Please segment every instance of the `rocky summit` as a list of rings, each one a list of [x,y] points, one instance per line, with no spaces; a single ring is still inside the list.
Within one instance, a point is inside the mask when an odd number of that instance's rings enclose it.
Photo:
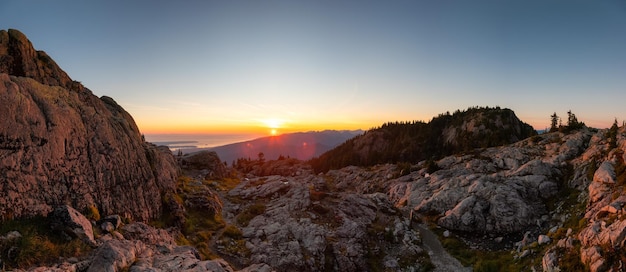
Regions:
[[[82,211],[92,207],[105,214],[120,214],[128,218],[146,220],[159,216],[161,212],[161,197],[164,192],[172,190],[178,174],[178,167],[169,150],[158,148],[144,141],[132,117],[110,97],[95,97],[88,89],[70,79],[44,52],[35,50],[23,34],[16,30],[0,31],[0,117],[0,199],[0,218],[8,219],[47,214],[57,205],[67,204]]]
[[[623,271],[626,264],[626,127],[597,130],[578,124],[538,135],[506,108],[475,108],[441,115],[430,122],[388,123],[353,139],[312,161],[303,162],[291,157],[274,160],[242,158],[229,167],[212,151],[175,156],[166,148],[146,143],[130,115],[110,97],[97,97],[79,83],[71,80],[45,53],[36,50],[19,30],[0,31],[0,263],[1,270],[37,271],[472,271]]]

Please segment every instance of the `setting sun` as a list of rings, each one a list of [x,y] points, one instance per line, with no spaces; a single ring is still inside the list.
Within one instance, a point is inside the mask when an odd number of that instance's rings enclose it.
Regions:
[[[269,119],[265,119],[261,121],[269,128],[273,131],[278,128],[282,128],[281,127],[284,122],[285,121],[278,119],[273,118]]]
[[[277,130],[275,129],[271,129],[270,133],[272,136],[276,136],[277,134]]]

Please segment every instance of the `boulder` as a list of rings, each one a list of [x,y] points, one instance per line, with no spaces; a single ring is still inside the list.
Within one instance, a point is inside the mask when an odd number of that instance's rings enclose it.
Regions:
[[[201,170],[206,170],[210,171],[206,175],[205,179],[220,179],[228,176],[228,172],[225,165],[221,161],[219,157],[216,152],[212,151],[200,151],[184,155],[180,160],[181,167],[186,169]]]
[[[96,245],[93,234],[93,229],[90,221],[83,215],[70,206],[64,205],[55,208],[49,216],[51,223],[51,227],[56,230],[62,232],[70,237],[77,238],[89,245],[94,246]]]
[[[610,194],[611,189],[610,188],[607,184],[600,182],[590,182],[588,188],[589,196],[589,200],[592,204],[593,203],[597,202],[602,199],[606,196]]]
[[[542,267],[544,272],[559,272],[561,271],[558,266],[558,261],[557,256],[555,251],[548,250],[544,255],[542,259]]]
[[[614,184],[616,179],[616,175],[614,165],[612,162],[608,161],[604,161],[598,168],[594,174],[593,179],[594,182],[599,182],[609,184]]]
[[[137,258],[146,248],[145,244],[140,241],[133,241],[112,239],[107,241],[101,246],[96,251],[87,272],[98,272],[102,271],[111,272],[120,271],[128,267],[135,262]]]
[[[170,233],[163,229],[158,229],[150,226],[144,223],[138,222],[128,224],[121,227],[121,229],[127,239],[140,241],[148,245],[161,246],[170,248],[176,245],[175,239]]]
[[[101,230],[105,232],[106,233],[110,233],[114,231],[115,229],[114,225],[110,222],[106,221],[100,225]]]
[[[624,248],[626,245],[626,220],[620,220],[622,221],[617,221],[605,228],[601,231],[598,237],[601,244],[606,246],[610,248]]]
[[[108,222],[113,226],[113,229],[118,229],[122,223],[122,220],[120,216],[118,215],[109,215],[97,222],[100,224],[102,224]]]
[[[192,192],[186,194],[185,198],[185,206],[191,209],[200,210],[206,212],[210,214],[220,214],[222,210],[223,204],[219,197],[219,195],[212,190],[204,186],[199,186]]]
[[[549,237],[545,235],[539,235],[537,241],[539,245],[541,245],[546,244],[551,242],[551,241],[550,237]]]
[[[591,272],[596,272],[605,271],[608,265],[606,261],[602,256],[602,252],[600,247],[596,246],[593,246],[585,249],[581,249],[581,260],[584,264],[588,265]]]

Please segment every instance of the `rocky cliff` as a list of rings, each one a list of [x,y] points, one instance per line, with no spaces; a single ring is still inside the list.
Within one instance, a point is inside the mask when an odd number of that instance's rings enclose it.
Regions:
[[[178,171],[175,160],[168,149],[160,149],[144,141],[132,117],[110,97],[98,98],[80,84],[73,81],[44,52],[35,50],[23,34],[16,30],[0,31],[0,134],[0,216],[4,219],[47,214],[55,205],[67,204],[81,211],[93,206],[105,214],[120,214],[131,219],[146,220],[157,216],[161,213],[162,193],[173,190]]]
[[[69,89],[81,89],[82,87],[79,83],[72,81],[68,75],[43,51],[36,51],[31,43],[24,34],[14,29],[9,29],[8,31],[0,30],[0,73],[5,73],[11,75],[31,78],[43,84],[54,86],[60,86]]]

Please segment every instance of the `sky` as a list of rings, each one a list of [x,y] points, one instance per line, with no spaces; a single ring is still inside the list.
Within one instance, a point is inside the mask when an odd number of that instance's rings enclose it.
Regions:
[[[514,110],[519,118],[540,130],[548,127],[552,112],[564,117],[569,109],[590,127],[607,128],[617,119],[621,124],[626,115],[626,1],[569,1],[548,0],[501,1],[198,1],[96,1],[2,0],[0,4],[0,29],[17,28],[30,39],[36,49],[45,51],[75,80],[80,81],[96,95],[112,97],[132,115],[144,134],[170,133],[279,133],[331,129],[369,129],[390,121],[429,120],[441,113],[476,106],[498,106]]]

